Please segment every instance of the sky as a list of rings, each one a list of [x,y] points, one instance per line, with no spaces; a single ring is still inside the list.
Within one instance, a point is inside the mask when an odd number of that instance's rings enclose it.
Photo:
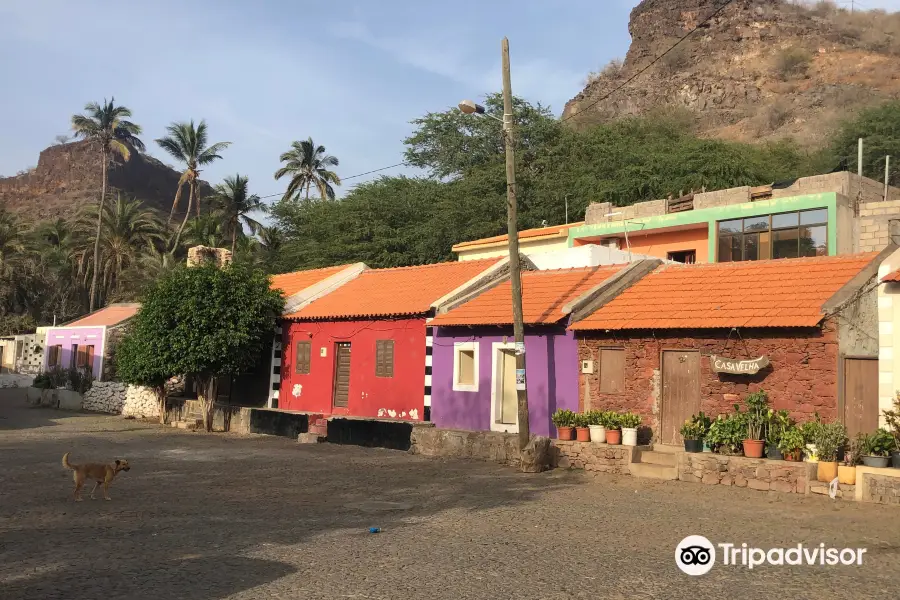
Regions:
[[[625,54],[629,45],[628,14],[638,0],[568,0],[564,3],[541,0],[332,0],[326,3],[303,0],[159,0],[136,2],[101,0],[0,0],[0,75],[5,86],[0,95],[0,175],[8,176],[36,164],[39,152],[68,131],[71,114],[81,112],[85,103],[111,97],[132,110],[150,154],[169,164],[173,163],[154,142],[171,122],[206,119],[211,141],[232,141],[222,160],[206,168],[201,176],[213,184],[236,172],[249,176],[251,190],[262,197],[283,192],[287,180],[274,181],[279,155],[290,148],[290,142],[311,137],[341,160],[337,173],[348,181],[337,192],[344,195],[352,185],[386,174],[416,173],[403,166],[363,177],[351,176],[401,162],[411,120],[426,113],[445,110],[464,98],[478,99],[500,88],[500,43],[504,35],[509,37],[513,94],[550,106],[556,115],[581,90],[586,74]],[[864,7],[900,10],[900,0],[863,0]]]

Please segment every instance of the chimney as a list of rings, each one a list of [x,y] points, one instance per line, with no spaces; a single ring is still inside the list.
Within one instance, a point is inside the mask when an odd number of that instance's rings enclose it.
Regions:
[[[217,248],[202,246],[195,246],[188,249],[187,266],[192,267],[210,263],[215,264],[219,269],[232,262],[232,254],[230,250],[223,248]]]

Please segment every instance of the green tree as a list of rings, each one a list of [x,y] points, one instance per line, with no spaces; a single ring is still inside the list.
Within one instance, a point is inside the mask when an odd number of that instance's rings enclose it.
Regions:
[[[169,222],[178,208],[184,186],[188,185],[189,197],[184,218],[175,236],[172,247],[177,247],[183,231],[189,218],[192,206],[196,209],[197,216],[200,216],[199,168],[222,158],[219,153],[230,145],[230,142],[218,142],[207,146],[208,138],[207,126],[204,119],[197,126],[192,119],[190,122],[174,122],[167,127],[168,135],[155,140],[158,145],[176,160],[184,164],[185,168],[179,181],[169,218]]]
[[[262,225],[250,216],[252,212],[261,210],[262,203],[257,195],[248,193],[248,177],[237,174],[232,177],[226,177],[223,182],[214,188],[215,193],[212,200],[221,212],[224,219],[224,233],[231,238],[231,252],[235,252],[237,238],[243,235],[243,227],[245,226],[255,235]]]
[[[334,185],[341,185],[341,181],[338,175],[329,168],[339,166],[338,158],[327,154],[324,146],[315,144],[311,137],[306,140],[292,142],[292,149],[282,154],[279,161],[286,164],[276,171],[274,176],[277,181],[286,175],[291,177],[282,200],[298,199],[305,188],[305,201],[309,201],[310,186],[316,186],[321,199],[335,199]]]
[[[863,153],[863,174],[878,181],[883,180],[885,155],[890,155],[894,164],[893,156],[900,160],[900,101],[891,101],[859,112],[855,117],[843,122],[831,137],[827,148],[820,159],[819,166],[823,171],[830,170],[843,162],[851,171],[856,172],[858,159],[858,138],[864,138]]]
[[[220,211],[206,213],[190,221],[187,226],[184,232],[184,240],[187,246],[194,246],[199,245],[211,247],[222,247],[227,241],[227,236],[225,230],[225,219]]]
[[[171,370],[174,365],[170,355],[170,348],[162,346],[168,341],[158,335],[157,322],[152,315],[140,316],[147,308],[145,303],[129,325],[125,337],[117,344],[115,356],[116,376],[121,380],[129,384],[150,387],[156,396],[159,409],[159,424],[166,424],[166,382],[180,373]],[[151,305],[151,312],[157,309]]]
[[[100,152],[102,173],[100,197],[98,203],[93,272],[90,291],[89,311],[93,311],[96,306],[99,265],[99,252],[102,208],[105,203],[106,192],[108,184],[108,170],[110,159],[114,154],[126,161],[130,159],[131,150],[144,151],[144,145],[137,136],[141,134],[141,127],[127,120],[132,114],[128,108],[116,105],[113,97],[108,102],[104,99],[103,105],[92,101],[85,106],[86,114],[72,115],[71,122],[75,137],[89,140],[97,146]]]
[[[136,380],[156,381],[171,374],[191,374],[199,384],[205,429],[211,431],[213,406],[217,397],[219,377],[241,374],[253,366],[270,341],[275,320],[281,313],[285,301],[279,291],[271,290],[268,276],[260,270],[250,270],[235,264],[220,270],[211,264],[191,268],[179,267],[163,277],[147,291],[140,310],[131,326],[135,354],[151,353],[156,357],[134,358],[135,368],[128,373]]]

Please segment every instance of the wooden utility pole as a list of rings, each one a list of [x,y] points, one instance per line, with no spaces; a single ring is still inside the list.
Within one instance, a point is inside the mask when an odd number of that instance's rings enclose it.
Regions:
[[[516,379],[518,418],[518,438],[520,451],[526,447],[530,439],[530,430],[527,394],[525,379],[525,345],[521,279],[517,223],[517,204],[515,170],[513,118],[509,49],[509,40],[505,36],[502,41],[502,71],[504,107],[503,124],[505,143],[507,190],[507,220],[510,276],[512,291],[513,322],[516,362]]]
[[[884,200],[886,201],[888,200],[889,186],[889,169],[890,155],[886,155],[885,160],[884,190]]]

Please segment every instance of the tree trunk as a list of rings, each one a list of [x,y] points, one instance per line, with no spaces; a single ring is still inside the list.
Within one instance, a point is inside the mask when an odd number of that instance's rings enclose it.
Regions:
[[[166,392],[165,383],[161,386],[155,387],[154,390],[157,396],[159,407],[159,422],[161,425],[165,425],[167,421],[166,402]]]
[[[310,189],[311,182],[309,181],[307,182],[306,191],[306,202],[308,205],[309,201],[309,197]]]
[[[107,186],[108,170],[108,158],[106,145],[101,151],[102,169],[101,196],[98,205],[97,227],[94,246],[93,269],[92,279],[90,291],[89,311],[94,311],[96,305],[97,295],[97,287],[99,271],[99,253],[102,224],[103,211],[105,203],[105,197]]]
[[[199,186],[197,183],[197,176],[191,182],[192,190],[192,194],[195,198],[195,206],[196,216],[199,218],[201,215],[200,203],[201,199],[199,190]]]
[[[231,249],[232,257],[234,256],[236,244],[237,231],[237,227],[241,225],[238,222],[238,225],[232,227],[232,238]]]
[[[199,398],[201,405],[204,429],[208,432],[212,432],[214,408],[218,393],[218,379],[215,375],[201,376],[201,393]]]
[[[184,218],[178,230],[172,247],[172,251],[177,249],[182,233],[190,216],[190,212],[194,199],[194,191],[193,186],[189,184],[189,197]]]

